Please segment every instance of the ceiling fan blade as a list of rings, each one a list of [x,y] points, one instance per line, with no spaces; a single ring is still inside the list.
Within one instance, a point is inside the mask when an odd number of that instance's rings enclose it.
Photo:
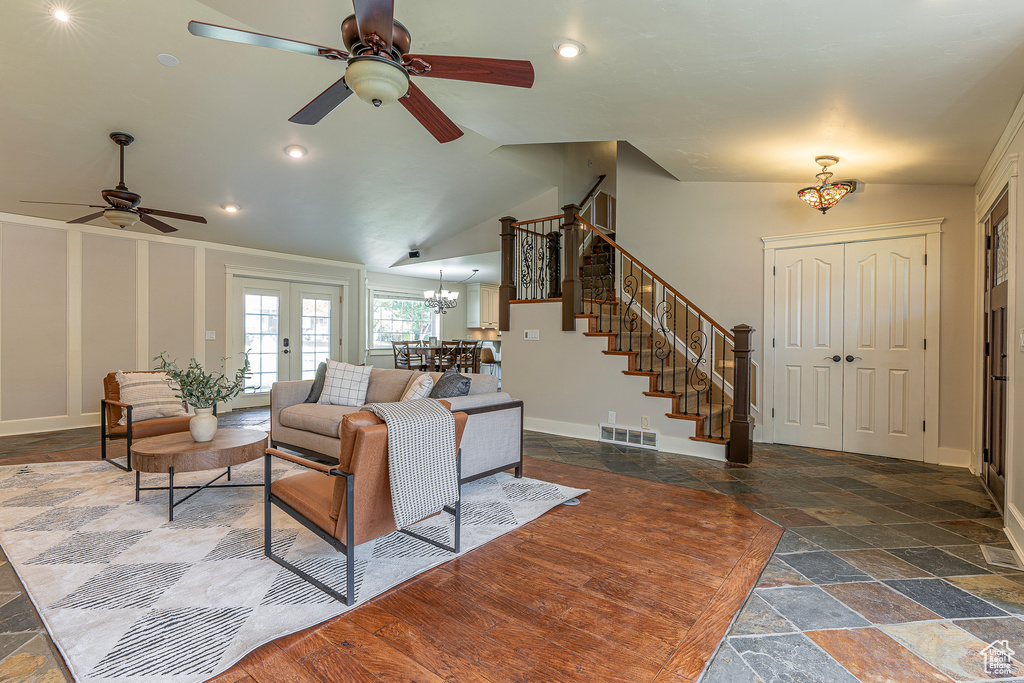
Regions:
[[[22,203],[51,204],[49,205],[61,205],[82,206],[92,208],[107,208],[102,205],[93,205],[78,203],[52,202],[37,201],[27,200],[21,200]]]
[[[104,215],[104,211],[94,213],[72,220],[66,222],[69,224],[82,224],[87,223]]]
[[[394,0],[353,0],[355,14],[360,36],[364,39],[371,34],[376,34],[386,43],[386,49],[390,49],[392,44],[394,20]]]
[[[173,212],[142,207],[137,207],[136,210],[144,214],[148,214],[189,221],[206,224],[207,220],[202,216]]]
[[[178,229],[171,226],[166,223],[155,218],[147,214],[143,213],[140,217],[140,220],[144,223],[165,233],[176,232]]]
[[[459,138],[464,134],[459,127],[446,116],[414,83],[410,82],[408,96],[400,98],[399,102],[441,143],[449,142]]]
[[[347,85],[342,77],[310,102],[298,112],[291,117],[289,121],[297,124],[312,125],[317,123],[350,96],[353,92]]]
[[[189,32],[197,36],[294,52],[316,56],[326,56],[324,50],[328,54],[339,56],[343,58],[347,56],[347,52],[331,48],[279,37],[194,21],[188,23]]]
[[[514,60],[470,57],[430,55],[406,55],[405,63],[416,60],[421,60],[430,66],[431,70],[413,74],[420,76],[487,83],[527,88],[533,87],[534,79],[534,70],[531,62],[523,60]]]

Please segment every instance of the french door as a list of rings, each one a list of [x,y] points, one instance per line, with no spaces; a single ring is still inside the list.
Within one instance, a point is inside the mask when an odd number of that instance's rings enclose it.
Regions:
[[[778,250],[775,258],[775,442],[918,460],[924,459],[925,237],[912,237]]]
[[[247,382],[245,392],[233,402],[237,408],[269,404],[269,392],[274,382],[313,378],[319,363],[328,359],[338,360],[340,348],[340,287],[334,286],[235,277],[234,282],[234,348],[237,352],[246,351],[253,373]]]
[[[983,418],[983,464],[981,476],[1000,506],[1004,505],[1005,487],[1005,459],[1007,371],[1008,345],[1007,311],[1009,262],[1009,226],[1008,195],[1004,194],[994,207],[986,223],[985,311],[985,360]]]

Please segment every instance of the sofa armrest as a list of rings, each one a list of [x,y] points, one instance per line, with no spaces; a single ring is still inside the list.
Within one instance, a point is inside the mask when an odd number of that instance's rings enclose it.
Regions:
[[[507,404],[514,401],[508,393],[502,392],[491,392],[493,393],[473,394],[464,396],[452,397],[446,399],[451,405],[451,410],[454,412],[481,407]]]
[[[274,443],[274,434],[275,428],[279,429],[281,425],[279,419],[280,413],[284,408],[304,402],[312,387],[314,380],[301,380],[298,381],[275,382],[271,389],[271,432],[270,436],[271,444]]]

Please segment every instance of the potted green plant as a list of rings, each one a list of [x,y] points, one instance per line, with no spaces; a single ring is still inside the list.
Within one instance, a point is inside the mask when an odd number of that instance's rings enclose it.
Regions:
[[[243,353],[244,365],[236,372],[233,380],[228,378],[223,371],[225,359],[221,359],[222,372],[207,373],[196,359],[192,358],[186,368],[182,369],[174,361],[169,359],[166,352],[161,352],[154,360],[157,369],[165,372],[170,380],[177,384],[179,393],[175,395],[194,409],[196,414],[190,421],[190,432],[195,442],[207,442],[213,439],[217,429],[217,417],[212,413],[216,404],[228,401],[241,393],[245,387],[245,380],[251,376],[250,365],[247,354]]]

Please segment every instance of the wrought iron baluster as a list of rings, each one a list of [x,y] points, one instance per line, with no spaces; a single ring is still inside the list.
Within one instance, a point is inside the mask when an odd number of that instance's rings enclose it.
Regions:
[[[678,300],[673,293],[672,298],[672,308],[673,312],[672,321],[672,343],[673,357],[672,384],[672,393],[676,393],[676,383],[678,371],[678,353],[676,349],[677,338],[676,331],[676,323],[678,311]],[[684,369],[685,367],[685,356],[684,358]]]
[[[720,422],[720,433],[719,438],[724,439],[725,412],[726,366],[726,338],[721,334],[722,340],[721,365],[722,365],[720,389],[721,393],[720,400],[721,415]]]

